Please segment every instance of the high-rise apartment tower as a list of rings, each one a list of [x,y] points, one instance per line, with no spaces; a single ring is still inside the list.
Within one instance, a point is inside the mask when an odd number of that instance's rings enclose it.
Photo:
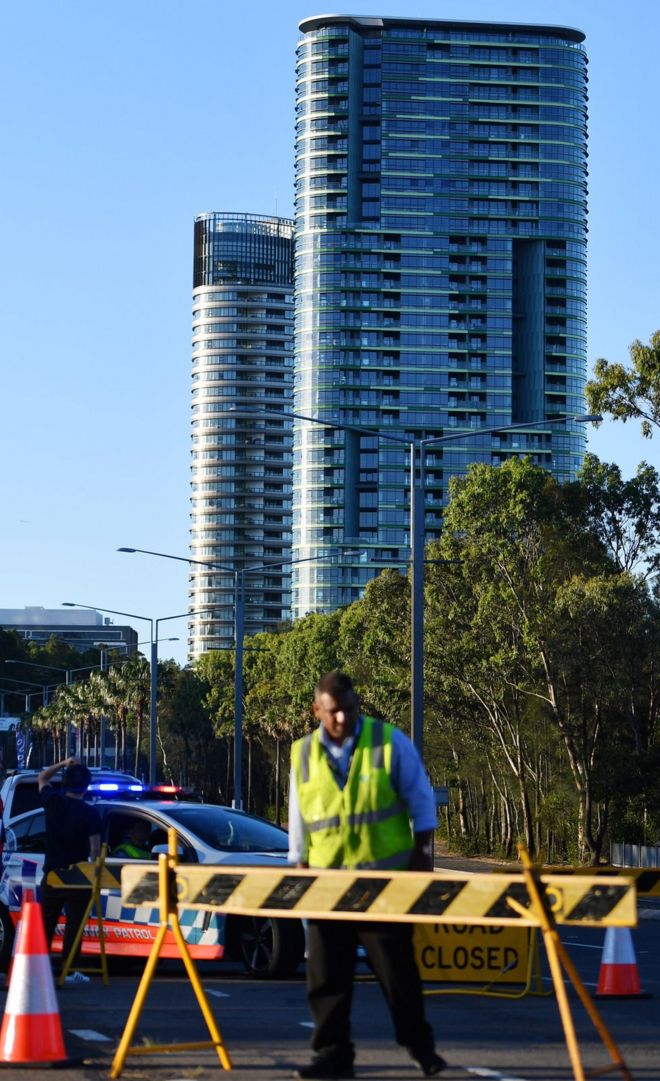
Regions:
[[[274,629],[290,613],[290,567],[283,564],[291,555],[291,421],[277,414],[291,408],[292,392],[293,259],[292,222],[281,218],[246,214],[204,213],[194,220],[193,320],[191,558],[227,567],[227,571],[193,567],[190,578],[189,656],[193,659],[209,649],[232,647],[234,639],[234,572],[250,567],[257,568],[246,576],[245,633]],[[216,611],[192,613],[216,605]]]
[[[295,411],[342,425],[358,425],[411,440],[464,432],[464,437],[426,452],[425,517],[427,537],[439,534],[450,478],[475,460],[495,464],[525,452],[561,480],[573,478],[584,454],[584,428],[567,417],[582,413],[586,362],[586,177],[587,65],[582,32],[561,27],[410,19],[325,16],[304,20],[297,56],[296,127],[296,295]],[[294,423],[293,555],[296,559],[317,558],[293,567],[293,614],[329,610],[358,598],[367,580],[382,567],[405,563],[409,555],[409,483],[407,447],[368,435]],[[530,422],[524,430],[475,437],[476,430]],[[558,416],[552,426],[533,424]]]

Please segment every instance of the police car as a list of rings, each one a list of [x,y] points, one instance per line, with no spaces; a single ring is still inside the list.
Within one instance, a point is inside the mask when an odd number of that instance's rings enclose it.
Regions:
[[[259,817],[222,806],[182,801],[165,802],[99,797],[93,801],[102,818],[102,840],[108,844],[108,869],[119,871],[126,858],[112,858],[111,851],[119,845],[128,825],[141,818],[149,829],[148,847],[154,859],[167,847],[167,829],[175,827],[181,863],[286,865],[289,844],[286,831]],[[179,907],[180,926],[195,961],[240,960],[251,975],[264,978],[294,974],[304,957],[304,930],[299,920],[229,916]],[[15,928],[24,892],[27,888],[39,896],[45,848],[45,813],[42,807],[7,820],[0,883],[0,968],[8,967]],[[101,891],[106,953],[111,958],[147,957],[159,926],[159,907],[124,908],[119,889]],[[86,925],[83,940],[83,954],[99,954],[98,927],[95,918]],[[161,957],[178,957],[174,936],[168,932]],[[53,939],[53,951],[61,951],[63,923]]]
[[[4,825],[19,815],[42,806],[38,785],[39,770],[17,770],[7,773],[0,789],[0,800]],[[87,794],[88,800],[100,796],[126,796],[132,798],[140,798],[149,792],[148,786],[144,785],[139,778],[125,771],[114,770],[98,767],[90,768],[91,780]],[[56,790],[61,787],[61,774],[57,774],[49,782]]]

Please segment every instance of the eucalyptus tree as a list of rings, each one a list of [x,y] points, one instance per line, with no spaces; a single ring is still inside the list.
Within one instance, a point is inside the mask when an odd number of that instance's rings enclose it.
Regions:
[[[172,782],[192,786],[207,799],[217,799],[222,793],[218,778],[222,764],[213,719],[205,702],[210,690],[209,685],[197,668],[181,668],[172,661],[168,661],[159,666],[159,736],[165,776]]]
[[[217,786],[223,802],[230,803],[232,788],[232,751],[234,731],[234,684],[235,676],[233,651],[219,650],[211,650],[199,657],[195,665],[195,671],[205,687],[202,702],[211,719],[215,738],[222,741],[226,750],[224,783],[219,778]]]
[[[350,672],[360,693],[362,705],[365,711],[373,710],[389,722],[404,728],[408,728],[410,712],[410,586],[406,577],[392,569],[383,571],[379,576],[368,583],[361,598],[342,612],[339,628],[340,664]]]
[[[574,783],[577,802],[577,843],[580,854],[597,858],[603,834],[596,821],[603,805],[594,800],[594,781],[603,754],[621,720],[612,710],[604,710],[604,693],[587,695],[585,682],[575,677],[579,670],[585,673],[604,649],[613,672],[615,640],[605,641],[605,626],[620,617],[621,592],[613,587],[619,574],[595,532],[585,528],[574,493],[561,487],[549,474],[527,461],[512,459],[497,469],[475,464],[466,477],[453,482],[443,537],[433,553],[463,561],[451,577],[432,567],[429,576],[431,677],[463,694],[478,707],[479,727],[484,746],[496,747],[507,770],[515,780],[525,842],[532,850],[539,845],[535,822],[544,792],[538,754],[539,715],[555,727]],[[589,591],[590,581],[602,581],[597,611],[608,613],[596,622],[596,611],[577,604],[571,614],[566,606],[567,589]],[[635,586],[627,581],[622,591]]]
[[[611,557],[618,570],[631,572],[648,579],[657,574],[660,569],[660,478],[656,469],[644,461],[640,463],[634,476],[625,480],[618,465],[601,462],[594,454],[586,454],[575,488],[582,503],[587,527],[592,529]]]
[[[636,339],[629,348],[630,362],[629,366],[616,362],[610,362],[603,358],[596,361],[593,379],[586,384],[586,394],[589,407],[593,412],[608,413],[614,418],[625,422],[631,419],[640,421],[642,435],[650,438],[654,430],[660,428],[660,329],[652,334],[648,345]]]

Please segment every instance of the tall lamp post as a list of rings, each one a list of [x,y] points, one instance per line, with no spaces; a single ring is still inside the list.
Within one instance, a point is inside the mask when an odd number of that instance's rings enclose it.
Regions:
[[[121,648],[128,650],[128,643],[122,641],[109,645],[105,642],[98,642],[94,643],[100,654],[100,670],[102,674],[108,671],[108,654]],[[104,713],[101,717],[100,726],[99,757],[101,766],[105,761],[106,739],[106,718]],[[163,639],[166,641],[179,641],[178,637]],[[136,646],[150,643],[137,641]],[[151,677],[151,663],[150,665],[150,679]],[[149,696],[153,697],[153,690]],[[150,747],[151,745],[151,734],[150,736]],[[127,659],[126,654],[123,659]]]
[[[155,734],[157,679],[157,649],[154,642],[154,620],[150,617],[122,611],[108,609],[104,607],[77,603],[79,602],[62,602],[63,606],[80,608],[108,613],[148,622],[150,626],[150,731],[149,780],[149,784],[155,784]]]
[[[234,629],[235,651],[234,710],[234,804],[237,808],[242,809],[242,750],[243,728],[243,681],[245,602],[245,577],[251,573],[259,573],[270,568],[282,567],[313,560],[317,556],[296,560],[285,560],[252,565],[242,568],[234,568],[211,561],[205,561],[164,553],[130,547],[122,547],[117,550],[126,553],[140,553],[202,566],[210,570],[219,570],[231,574],[234,579]],[[193,615],[206,609],[196,610],[192,609],[187,615]]]
[[[84,608],[148,622],[150,627],[150,708],[149,759],[149,785],[155,785],[156,781],[157,747],[157,699],[158,629],[160,623],[174,619],[186,618],[190,613],[182,613],[155,619],[141,615],[116,610],[112,610],[102,606],[94,606],[72,602],[62,602],[63,606]]]
[[[41,696],[43,706],[47,705],[49,685],[45,685],[28,680],[19,681],[2,676],[2,680],[16,684],[17,686],[13,688],[8,688],[4,686],[0,686],[0,717],[5,716],[5,698],[7,695],[12,696],[24,696],[25,702],[25,713],[32,713],[31,702],[32,697]],[[29,686],[40,687],[41,690],[33,691],[29,691]]]
[[[5,663],[10,664],[15,664],[24,667],[34,667],[54,671],[63,672],[65,675],[65,685],[70,686],[72,682],[71,676],[80,671],[89,671],[97,666],[85,666],[69,669],[61,667],[15,659],[7,659]],[[66,732],[66,739],[65,756],[67,757],[73,752],[72,743],[72,734],[73,728],[72,724],[68,721]]]
[[[411,566],[411,738],[421,756],[423,752],[424,712],[424,643],[423,639],[424,607],[425,499],[425,457],[427,448],[456,440],[519,430],[532,430],[566,420],[581,423],[593,423],[602,421],[601,415],[583,415],[557,414],[549,418],[450,433],[446,435],[412,440],[378,429],[329,421],[299,413],[261,407],[240,406],[233,409],[234,413],[244,412],[248,414],[276,415],[304,421],[329,429],[362,434],[407,446],[409,450],[410,476],[410,544]]]
[[[537,429],[566,419],[579,423],[589,423],[602,421],[601,415],[562,415],[556,417],[452,433],[439,437],[428,437],[410,443],[410,482],[411,486],[410,535],[412,575],[411,590],[411,737],[421,755],[423,751],[424,727],[424,573],[425,533],[425,468],[427,448],[456,440],[519,430]],[[418,470],[414,461],[418,455]]]

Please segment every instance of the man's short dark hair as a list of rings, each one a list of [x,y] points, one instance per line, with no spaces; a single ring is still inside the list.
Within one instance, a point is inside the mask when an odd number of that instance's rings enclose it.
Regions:
[[[333,670],[320,678],[315,688],[315,696],[317,697],[323,694],[328,694],[335,698],[339,695],[349,692],[355,693],[353,683],[350,677],[344,672],[337,670]]]
[[[78,792],[85,792],[91,781],[91,774],[89,769],[84,765],[80,763],[76,763],[66,767],[63,774],[62,785],[64,789],[72,790]]]

